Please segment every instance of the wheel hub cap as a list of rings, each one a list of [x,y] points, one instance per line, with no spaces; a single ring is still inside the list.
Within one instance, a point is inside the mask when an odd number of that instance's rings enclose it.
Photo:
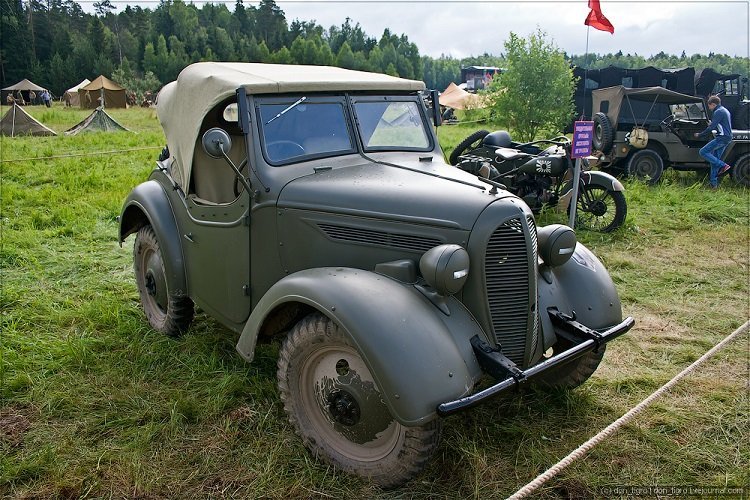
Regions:
[[[334,419],[339,423],[346,426],[353,426],[359,422],[361,415],[361,411],[358,403],[351,394],[343,390],[332,392],[329,397],[329,410]]]

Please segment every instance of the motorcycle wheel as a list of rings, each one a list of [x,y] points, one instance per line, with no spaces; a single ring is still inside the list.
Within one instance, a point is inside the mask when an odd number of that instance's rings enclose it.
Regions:
[[[624,223],[627,212],[627,206],[624,194],[619,191],[614,191],[599,185],[591,184],[584,184],[580,189],[576,213],[575,227],[606,233],[614,231]]]
[[[485,136],[486,136],[490,133],[486,130],[480,130],[473,133],[460,142],[452,152],[449,157],[449,163],[454,166],[458,164],[459,157],[467,151],[477,148],[481,143]]]

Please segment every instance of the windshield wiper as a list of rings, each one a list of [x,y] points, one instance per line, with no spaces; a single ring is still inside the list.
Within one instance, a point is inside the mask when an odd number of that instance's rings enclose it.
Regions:
[[[304,96],[289,106],[273,117],[267,122],[264,124],[267,125],[271,123],[271,122],[280,117],[289,111],[293,108],[301,103],[306,100],[306,96]]]

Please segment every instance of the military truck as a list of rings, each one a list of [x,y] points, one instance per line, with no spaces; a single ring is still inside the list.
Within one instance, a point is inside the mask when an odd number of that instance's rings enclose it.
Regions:
[[[437,446],[443,418],[530,382],[572,388],[588,379],[602,360],[607,342],[626,332],[635,321],[623,317],[617,292],[604,266],[565,225],[537,226],[530,208],[502,187],[446,164],[433,127],[440,117],[425,111],[422,82],[336,68],[238,63],[197,63],[187,67],[159,93],[157,112],[168,142],[148,180],[134,188],[125,201],[120,219],[119,241],[135,233],[133,252],[136,283],[147,320],[154,329],[173,337],[187,332],[197,306],[239,336],[236,350],[251,363],[257,342],[280,340],[277,377],[280,397],[291,424],[313,454],[343,470],[367,477],[383,487],[399,486],[421,470]]]
[[[694,133],[705,130],[710,122],[702,98],[679,93],[659,87],[635,88],[616,86],[592,91],[594,131],[593,146],[598,152],[601,167],[616,173],[622,173],[645,180],[652,185],[659,181],[665,168],[682,170],[709,171],[710,165],[700,156],[699,151],[711,138],[706,136],[695,138]],[[723,153],[722,159],[733,166],[730,174],[737,183],[750,187],[750,130],[733,130],[733,140]]]

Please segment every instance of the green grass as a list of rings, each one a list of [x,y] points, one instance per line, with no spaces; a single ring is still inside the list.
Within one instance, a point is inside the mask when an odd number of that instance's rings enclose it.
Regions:
[[[111,110],[116,119],[133,131],[67,137],[2,139],[0,157],[14,159],[153,146],[152,151],[2,163],[2,197],[0,379],[0,496],[23,498],[72,497],[171,497],[499,498],[509,495],[650,394],[748,319],[748,191],[726,182],[714,193],[692,173],[669,172],[657,188],[626,181],[629,216],[623,229],[611,235],[579,232],[579,237],[605,262],[619,289],[626,314],[636,317],[636,328],[609,346],[603,363],[591,381],[575,391],[545,392],[525,391],[446,420],[442,444],[425,472],[402,489],[387,493],[316,461],[308,454],[286,420],[276,389],[275,364],[279,344],[260,344],[254,363],[248,365],[235,353],[236,336],[200,312],[189,334],[180,340],[165,339],[149,329],[141,310],[132,274],[132,238],[118,247],[116,218],[127,192],[147,177],[164,139],[153,109]],[[634,421],[546,485],[538,495],[544,498],[604,496],[601,487],[624,485],[744,486],[747,497],[750,446],[748,385],[748,335],[722,351]],[[87,111],[37,107],[29,111],[58,132],[85,118]],[[461,126],[440,128],[440,137],[447,150],[475,129]],[[544,223],[565,221],[561,213],[549,212],[539,218]]]

